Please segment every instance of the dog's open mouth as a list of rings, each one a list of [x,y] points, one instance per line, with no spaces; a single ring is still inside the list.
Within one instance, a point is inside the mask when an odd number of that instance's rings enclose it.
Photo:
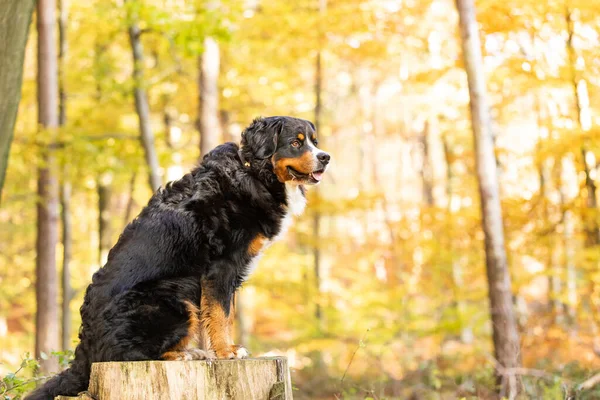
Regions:
[[[303,173],[289,166],[287,168],[289,173],[294,179],[298,180],[312,184],[316,184],[321,182],[324,173],[324,169],[317,170],[310,173]]]

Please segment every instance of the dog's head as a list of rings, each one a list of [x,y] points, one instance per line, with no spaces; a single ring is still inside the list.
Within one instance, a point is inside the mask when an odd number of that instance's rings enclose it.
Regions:
[[[278,117],[256,118],[251,125],[244,130],[241,143],[243,152],[249,164],[254,160],[270,160],[274,172],[280,182],[303,184],[319,184],[330,160],[330,155],[318,148],[318,141],[314,125],[310,122],[302,119],[278,116]]]

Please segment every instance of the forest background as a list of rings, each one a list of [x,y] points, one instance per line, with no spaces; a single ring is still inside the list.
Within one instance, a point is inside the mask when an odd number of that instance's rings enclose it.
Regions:
[[[433,0],[88,0],[40,0],[36,7],[31,0],[0,0],[0,23],[9,33],[0,36],[0,82],[11,89],[0,103],[0,187],[0,359],[1,393],[10,398],[31,387],[29,368],[41,361],[41,373],[53,372],[75,346],[83,292],[125,225],[141,210],[155,188],[183,175],[209,150],[223,141],[239,141],[241,131],[255,116],[292,115],[317,122],[321,147],[332,154],[333,164],[319,188],[310,192],[308,208],[283,241],[269,249],[257,271],[240,292],[236,317],[236,337],[256,355],[286,354],[290,361],[296,398],[413,398],[418,399],[487,398],[514,393],[511,380],[518,381],[520,396],[535,398],[600,398],[596,373],[600,366],[600,218],[597,186],[600,176],[600,1],[578,0],[479,0],[475,3],[481,63],[466,58],[469,35],[461,35],[458,9],[474,11],[469,1]],[[507,262],[493,265],[485,252],[484,237],[492,240],[499,231],[486,230],[480,206],[481,168],[486,158],[494,163],[497,198],[503,217],[500,229]],[[482,111],[491,119],[487,133],[495,150],[486,156],[477,149],[469,105],[475,91],[469,92],[465,70],[485,77]],[[507,284],[502,311],[507,325],[492,324],[489,289]],[[21,94],[11,147],[8,120],[18,101]],[[514,339],[506,354],[500,347],[503,332]],[[26,39],[25,51],[9,50]]]

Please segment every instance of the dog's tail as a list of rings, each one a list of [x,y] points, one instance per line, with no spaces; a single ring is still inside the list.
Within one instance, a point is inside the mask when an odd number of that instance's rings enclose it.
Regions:
[[[75,396],[80,392],[87,390],[89,382],[90,372],[91,367],[82,349],[80,343],[75,352],[75,358],[69,368],[56,375],[50,379],[41,386],[26,396],[24,400],[53,400],[57,395]]]
[[[25,397],[25,400],[53,400],[57,395],[75,396],[80,392],[84,391],[87,389],[89,381],[89,370],[80,370],[78,364],[74,363],[71,367],[48,380],[46,383]]]

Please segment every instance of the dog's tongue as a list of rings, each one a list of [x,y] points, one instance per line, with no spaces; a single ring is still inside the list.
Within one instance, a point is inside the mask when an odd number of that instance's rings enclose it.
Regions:
[[[321,171],[317,172],[313,172],[312,175],[313,178],[318,181],[321,181],[323,174],[323,172]]]

